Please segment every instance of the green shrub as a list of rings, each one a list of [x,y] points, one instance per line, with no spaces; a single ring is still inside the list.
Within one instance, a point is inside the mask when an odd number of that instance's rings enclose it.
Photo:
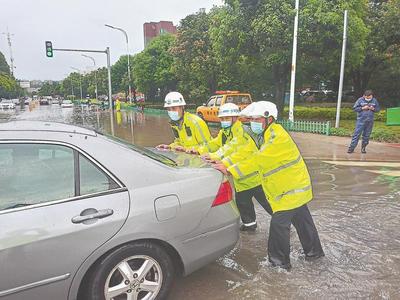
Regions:
[[[350,136],[352,135],[352,131],[346,128],[330,128],[330,135],[339,136]]]
[[[305,120],[336,120],[336,108],[332,107],[314,107],[296,106],[294,109],[294,114],[296,119]],[[350,108],[342,108],[341,113],[340,120],[356,120],[357,114]],[[375,121],[386,121],[386,110],[381,110],[380,112],[375,114]],[[288,108],[285,108],[283,115],[286,119],[288,116]]]
[[[371,134],[371,139],[375,141],[382,142],[391,142],[391,143],[400,141],[400,138],[394,133],[384,128],[374,128]]]

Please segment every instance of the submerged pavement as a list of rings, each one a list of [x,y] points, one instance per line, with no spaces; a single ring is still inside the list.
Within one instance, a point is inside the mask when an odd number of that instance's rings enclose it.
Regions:
[[[291,233],[292,247],[291,258],[293,268],[291,272],[271,269],[267,261],[267,240],[270,216],[256,203],[258,230],[254,233],[241,233],[241,238],[236,248],[217,261],[186,277],[178,279],[170,295],[169,300],[188,299],[194,300],[211,299],[336,299],[349,298],[400,299],[400,159],[400,149],[394,145],[372,142],[367,149],[368,153],[362,155],[357,148],[355,154],[346,154],[349,138],[333,137],[300,133],[292,134],[306,160],[313,181],[314,199],[309,205],[321,238],[326,257],[314,262],[306,262],[295,229]],[[17,119],[43,120],[65,122],[94,128],[107,132],[114,131],[115,135],[131,142],[145,146],[154,146],[160,143],[169,143],[172,139],[172,134],[165,116],[145,115],[131,111],[116,114],[113,123],[108,113],[91,111],[87,108],[62,109],[58,106],[47,106],[21,112],[9,113],[0,112],[0,120]]]

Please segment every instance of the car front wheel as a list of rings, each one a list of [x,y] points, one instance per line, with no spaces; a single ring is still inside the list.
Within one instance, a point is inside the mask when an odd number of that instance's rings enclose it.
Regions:
[[[174,267],[171,259],[167,253],[159,246],[148,241],[125,245],[115,250],[102,259],[94,270],[90,279],[87,292],[88,299],[97,300],[152,300],[165,299],[175,276]]]

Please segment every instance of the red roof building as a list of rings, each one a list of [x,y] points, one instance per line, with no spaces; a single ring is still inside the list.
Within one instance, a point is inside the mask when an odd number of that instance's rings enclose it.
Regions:
[[[177,30],[176,25],[175,27],[171,21],[161,21],[159,22],[150,22],[144,23],[143,27],[144,35],[144,46],[146,47],[152,39],[162,34],[167,33],[176,34]]]

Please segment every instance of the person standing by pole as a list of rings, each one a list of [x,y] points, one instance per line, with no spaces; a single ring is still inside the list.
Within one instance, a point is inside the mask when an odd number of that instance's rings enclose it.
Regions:
[[[363,96],[357,100],[352,109],[357,113],[357,118],[356,127],[354,131],[350,145],[347,152],[349,154],[353,153],[358,143],[359,139],[362,133],[362,140],[361,153],[366,154],[366,146],[368,145],[370,136],[373,128],[374,118],[375,113],[380,112],[380,106],[378,101],[373,96],[373,92],[370,90],[366,90]]]

